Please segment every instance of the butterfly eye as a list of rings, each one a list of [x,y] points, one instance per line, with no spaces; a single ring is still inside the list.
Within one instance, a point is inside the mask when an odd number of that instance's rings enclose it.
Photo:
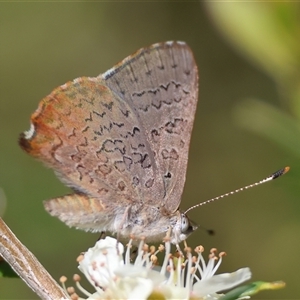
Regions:
[[[190,222],[188,218],[185,214],[182,214],[181,217],[181,233],[188,233],[193,231],[193,227]]]

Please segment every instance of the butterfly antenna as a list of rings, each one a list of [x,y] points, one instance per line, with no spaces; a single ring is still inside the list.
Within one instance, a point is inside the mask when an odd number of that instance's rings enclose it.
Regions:
[[[252,184],[246,186],[235,190],[224,194],[217,197],[213,198],[201,203],[195,205],[191,207],[185,211],[185,214],[191,210],[198,207],[215,201],[221,199],[230,195],[232,195],[247,189],[260,185],[269,181],[271,181],[287,173],[290,169],[291,168],[287,166],[273,173],[269,176],[264,179]]]

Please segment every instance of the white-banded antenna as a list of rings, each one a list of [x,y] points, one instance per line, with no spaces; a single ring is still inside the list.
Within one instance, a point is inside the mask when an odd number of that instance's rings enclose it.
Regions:
[[[290,169],[289,165],[273,173],[269,176],[264,179],[252,184],[246,186],[227,193],[221,195],[214,198],[210,199],[206,201],[195,205],[186,210],[184,213],[185,214],[191,210],[203,205],[210,203],[228,196],[231,195],[235,194],[244,190],[260,185],[269,181],[271,181],[287,173]]]

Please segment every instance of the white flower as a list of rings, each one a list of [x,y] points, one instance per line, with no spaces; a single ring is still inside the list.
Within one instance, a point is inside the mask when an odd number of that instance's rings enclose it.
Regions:
[[[120,243],[116,243],[116,240],[110,237],[106,237],[105,239],[101,239],[96,243],[94,247],[85,252],[83,258],[79,263],[79,269],[86,277],[92,285],[105,289],[109,284],[114,277],[115,270],[120,267],[124,266],[124,260],[122,255],[124,251],[124,246]]]
[[[123,257],[124,246],[109,236],[104,239],[98,241],[94,247],[89,249],[79,260],[79,268],[94,287],[96,292],[91,294],[84,290],[79,283],[79,278],[75,279],[78,288],[90,299],[153,299],[157,298],[162,299],[208,299],[210,300],[219,298],[224,295],[216,293],[231,288],[249,279],[251,275],[249,268],[244,268],[240,269],[235,272],[215,275],[216,272],[221,263],[224,253],[220,253],[217,257],[215,248],[211,250],[208,263],[206,263],[202,255],[204,250],[202,246],[195,249],[198,257],[193,257],[190,249],[186,248],[187,258],[185,261],[181,255],[177,257],[171,255],[171,245],[169,241],[165,241],[165,247],[161,245],[157,251],[154,247],[149,247],[141,241],[137,252],[137,256],[133,263],[130,263],[130,256],[131,240],[128,244],[124,260]],[[157,254],[163,251],[165,252],[164,260],[160,270],[156,270]],[[74,297],[74,289],[67,291]]]

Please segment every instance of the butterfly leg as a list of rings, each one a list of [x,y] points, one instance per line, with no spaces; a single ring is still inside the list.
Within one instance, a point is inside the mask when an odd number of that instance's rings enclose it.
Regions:
[[[99,241],[101,239],[105,239],[106,235],[106,232],[105,231],[101,231],[99,238],[96,240]]]
[[[121,220],[118,231],[117,232],[117,244],[116,242],[117,252],[119,256],[119,251],[118,244],[120,240],[120,232],[122,229],[128,217],[130,209],[129,205],[125,210],[124,214]]]
[[[167,231],[166,235],[166,239],[170,240],[171,233],[172,229],[170,226],[169,229]],[[178,243],[176,244],[176,248],[179,254],[183,256],[183,252],[182,252]]]

